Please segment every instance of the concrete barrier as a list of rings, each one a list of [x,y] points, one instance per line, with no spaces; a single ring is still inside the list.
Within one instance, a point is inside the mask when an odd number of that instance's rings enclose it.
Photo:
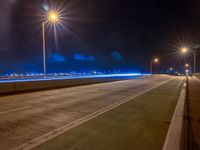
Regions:
[[[14,92],[15,90],[15,83],[1,83],[0,86],[0,94],[3,93]]]
[[[46,90],[56,88],[61,88],[75,86],[90,84],[100,83],[105,82],[110,82],[119,80],[123,80],[130,79],[130,77],[123,77],[118,78],[114,77],[107,77],[105,78],[93,78],[67,79],[60,79],[50,80],[32,81],[15,82],[1,83],[0,84],[0,94],[3,95],[13,93],[26,92],[33,91]]]

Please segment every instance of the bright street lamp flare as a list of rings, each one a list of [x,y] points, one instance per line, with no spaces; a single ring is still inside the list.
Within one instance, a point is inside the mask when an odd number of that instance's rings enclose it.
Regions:
[[[183,48],[182,51],[185,52],[188,50],[185,48]]]
[[[157,63],[159,60],[158,58],[155,58],[154,61],[155,62]]]
[[[60,18],[60,16],[58,12],[54,11],[49,11],[48,16],[48,21],[54,23],[55,23],[59,22]]]
[[[183,53],[187,53],[188,51],[188,49],[186,48],[182,48],[181,51]]]
[[[189,67],[189,64],[185,64],[185,67]]]

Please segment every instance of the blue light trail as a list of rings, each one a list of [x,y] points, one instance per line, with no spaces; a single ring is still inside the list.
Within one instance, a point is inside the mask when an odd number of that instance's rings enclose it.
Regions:
[[[51,76],[53,77],[41,78],[43,77],[39,78],[36,78],[32,77],[20,79],[12,78],[8,78],[0,79],[0,83],[4,83],[19,82],[23,82],[40,81],[57,80],[75,79],[81,79],[98,78],[114,78],[127,77],[138,78],[142,76],[149,76],[150,74],[133,73],[128,73],[130,74],[108,74],[96,75],[92,75],[76,76],[67,76],[55,77]]]

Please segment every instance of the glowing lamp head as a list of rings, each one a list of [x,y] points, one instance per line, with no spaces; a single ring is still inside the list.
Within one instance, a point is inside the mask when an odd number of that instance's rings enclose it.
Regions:
[[[183,53],[187,53],[188,51],[188,49],[186,48],[182,48],[181,51]]]
[[[159,62],[159,60],[160,59],[156,58],[154,60],[155,63]]]
[[[189,67],[189,64],[185,64],[185,67]]]
[[[48,21],[52,23],[56,23],[60,21],[60,16],[58,12],[54,11],[49,11],[48,16]]]

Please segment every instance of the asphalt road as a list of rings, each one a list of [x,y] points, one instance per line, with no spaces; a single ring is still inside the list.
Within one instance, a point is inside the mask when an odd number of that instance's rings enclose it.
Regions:
[[[95,112],[114,103],[135,95],[142,92],[152,88],[174,77],[162,75],[156,76],[148,77],[141,79],[136,79],[106,83],[96,84],[76,87],[59,89],[53,90],[30,93],[8,96],[0,97],[0,149],[6,150],[12,149],[54,130],[72,122],[83,117]]]
[[[74,128],[64,132],[48,141],[38,146],[34,147],[34,150],[162,150],[164,145],[165,139],[169,142],[176,140],[177,136],[177,132],[181,132],[181,129],[175,131],[174,136],[167,139],[166,138],[171,120],[174,113],[177,102],[183,83],[183,78],[176,78],[151,90],[135,98],[132,98],[128,101],[86,122],[81,124]],[[173,146],[165,150],[179,150]],[[177,141],[177,144],[179,144],[180,137]],[[174,125],[178,125],[176,122]]]

